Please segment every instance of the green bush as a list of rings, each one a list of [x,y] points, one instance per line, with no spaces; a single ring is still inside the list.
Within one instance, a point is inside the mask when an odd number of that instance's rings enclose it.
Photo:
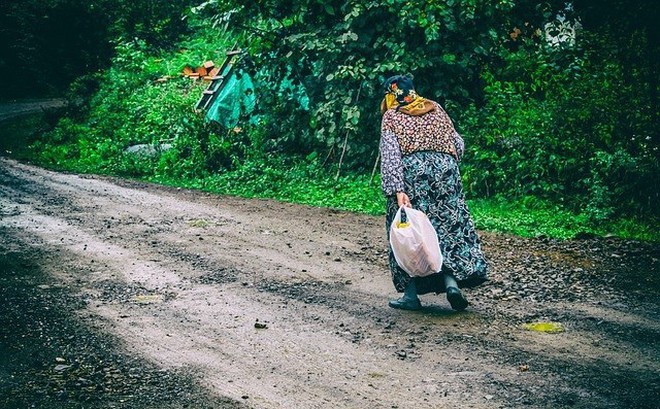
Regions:
[[[646,94],[635,93],[635,87],[627,86],[620,65],[608,63],[603,66],[578,54],[567,60],[567,52],[546,47],[531,55],[527,49],[510,54],[506,68],[484,73],[485,102],[482,108],[474,104],[459,112],[458,121],[468,143],[463,175],[468,193],[473,197],[487,197],[503,195],[513,197],[532,195],[559,203],[590,216],[593,222],[598,223],[612,217],[643,216],[658,217],[659,169],[657,146],[652,139],[653,119]]]

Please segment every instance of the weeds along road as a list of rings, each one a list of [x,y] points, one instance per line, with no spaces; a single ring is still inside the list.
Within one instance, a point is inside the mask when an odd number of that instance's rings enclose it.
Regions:
[[[0,157],[0,245],[2,310],[0,407],[87,408],[475,408],[653,408],[660,393],[658,245],[607,239],[564,241],[520,238],[483,232],[483,245],[492,267],[490,283],[466,292],[472,304],[465,313],[452,312],[442,296],[423,295],[424,310],[414,313],[389,309],[386,301],[395,295],[389,278],[383,218],[263,200],[248,200],[101,177],[56,173]],[[566,331],[555,334],[526,331],[521,324],[536,321],[560,321]]]

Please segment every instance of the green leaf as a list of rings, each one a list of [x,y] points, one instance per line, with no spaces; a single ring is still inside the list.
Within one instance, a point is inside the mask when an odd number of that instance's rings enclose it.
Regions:
[[[455,62],[456,60],[456,56],[452,54],[445,54],[442,56],[442,60],[446,63],[451,64]]]

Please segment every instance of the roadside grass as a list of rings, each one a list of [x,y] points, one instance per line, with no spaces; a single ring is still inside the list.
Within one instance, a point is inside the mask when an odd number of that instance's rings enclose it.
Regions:
[[[326,207],[375,215],[384,215],[385,200],[380,191],[380,179],[367,174],[344,174],[335,179],[335,170],[323,168],[317,161],[303,158],[284,159],[271,156],[248,158],[230,171],[223,171],[201,177],[174,177],[163,174],[142,177],[143,180],[170,186],[201,190],[216,194],[253,198],[266,198],[313,206]],[[611,219],[595,222],[585,214],[576,214],[557,204],[531,197],[519,198],[494,198],[467,200],[477,229],[512,234],[524,237],[545,237],[561,239],[569,239],[582,236],[613,237],[643,241],[660,242],[660,220]],[[52,169],[85,173],[98,173],[123,177],[127,176],[110,171],[98,171],[102,166],[92,166],[77,160],[76,155],[57,155],[61,160],[41,156],[39,151],[31,148],[43,132],[52,128],[54,122],[42,113],[38,113],[0,122],[0,155],[5,155],[19,160],[32,162]],[[66,152],[67,144],[57,146]]]
[[[248,198],[266,198],[314,206],[327,207],[375,215],[384,215],[385,200],[380,191],[380,180],[378,176],[372,179],[370,175],[344,175],[335,180],[332,173],[322,169],[315,163],[300,163],[288,166],[255,168],[254,163],[248,163],[240,169],[199,179],[174,179],[170,177],[151,177],[145,179],[156,183]],[[657,228],[658,221],[623,219],[614,219],[596,224],[586,214],[577,214],[550,202],[530,197],[515,199],[497,197],[493,198],[468,200],[468,205],[477,228],[486,231],[512,234],[524,237],[544,237],[560,239],[572,239],[578,237],[615,237],[634,240],[660,242],[660,233]]]
[[[545,201],[535,200],[533,205],[528,204],[526,198],[516,199],[490,198],[484,199],[469,200],[468,203],[476,225],[480,230],[508,233],[524,237],[545,237],[563,239],[572,239],[578,237],[617,237],[625,239],[656,242],[660,242],[660,233],[657,227],[660,223],[658,220],[638,220],[625,218],[613,219],[602,222],[593,222],[587,214],[577,214],[558,205]]]
[[[264,198],[319,207],[326,207],[375,215],[383,214],[385,200],[380,191],[378,178],[371,181],[369,175],[346,174],[335,180],[335,176],[315,162],[302,161],[295,163],[278,159],[248,160],[237,169],[207,176],[203,178],[173,178],[169,176],[156,176],[144,178],[149,181],[161,184],[202,190],[208,192],[250,198]]]

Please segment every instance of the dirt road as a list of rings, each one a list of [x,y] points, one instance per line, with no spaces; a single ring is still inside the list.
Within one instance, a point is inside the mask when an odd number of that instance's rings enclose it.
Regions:
[[[65,99],[43,99],[41,100],[35,100],[12,102],[4,103],[0,103],[0,122],[14,117],[28,114],[36,112],[40,112],[63,107],[68,103]]]
[[[61,408],[656,408],[660,391],[659,246],[611,239],[587,239],[566,242],[483,233],[483,246],[491,264],[491,282],[466,292],[471,304],[466,312],[453,313],[442,296],[422,295],[424,310],[415,313],[389,309],[386,301],[395,295],[387,272],[383,218],[262,200],[247,200],[105,178],[56,173],[0,158],[0,246],[2,311],[0,407]],[[559,321],[566,331],[552,334],[524,330],[524,322]]]

